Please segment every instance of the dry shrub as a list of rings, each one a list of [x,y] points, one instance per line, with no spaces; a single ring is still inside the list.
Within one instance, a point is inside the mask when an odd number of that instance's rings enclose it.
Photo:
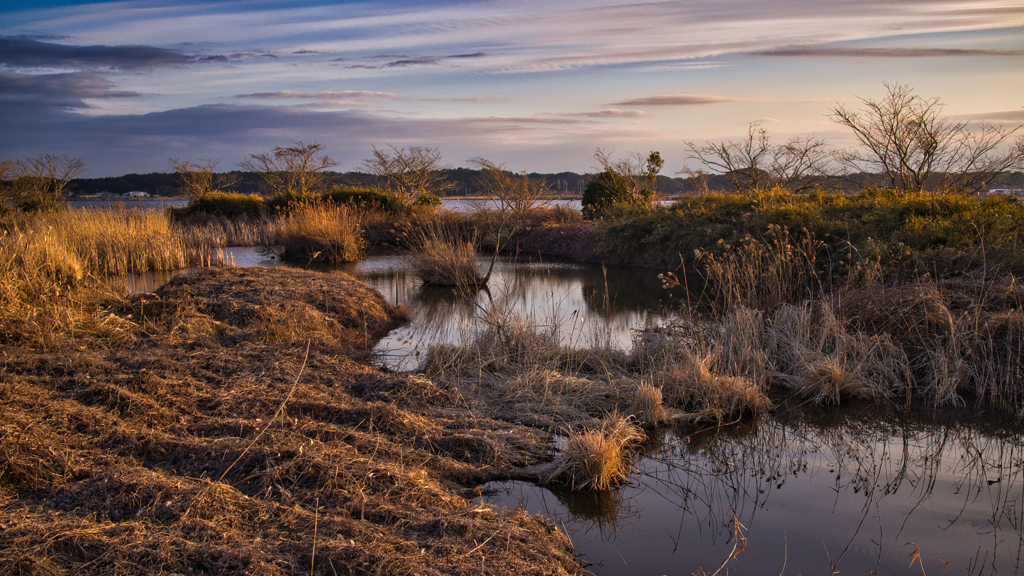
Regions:
[[[361,257],[365,249],[365,243],[361,231],[361,222],[362,214],[357,208],[326,202],[303,202],[294,204],[288,213],[277,218],[272,224],[271,243],[283,246],[282,258],[288,261],[305,263],[320,262],[335,264],[357,261]]]
[[[824,244],[808,236],[802,239],[793,238],[788,229],[771,225],[763,239],[747,238],[735,246],[724,246],[723,252],[717,255],[701,250],[697,250],[696,259],[702,263],[719,304],[725,309],[740,306],[769,311],[773,310],[785,303],[798,302],[812,295],[813,291],[821,288],[822,282],[816,270],[817,257]]]
[[[605,490],[628,480],[628,475],[632,468],[631,462],[632,450],[644,437],[641,431],[630,419],[613,413],[604,420],[599,428],[589,428],[568,432],[564,447],[554,462],[554,471],[548,479],[547,483],[564,484],[575,490]]]

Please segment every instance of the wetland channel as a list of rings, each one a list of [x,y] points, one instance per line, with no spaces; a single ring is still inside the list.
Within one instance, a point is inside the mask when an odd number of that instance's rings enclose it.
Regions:
[[[601,576],[712,573],[732,557],[721,573],[740,574],[1018,574],[1024,545],[1024,439],[1019,429],[940,414],[911,417],[875,407],[822,408],[783,404],[768,416],[723,427],[665,427],[650,433],[629,483],[609,492],[576,492],[552,490],[521,482],[490,483],[480,488],[480,501],[546,515],[567,531],[588,568]],[[665,293],[655,271],[550,262],[499,262],[489,291],[462,298],[445,289],[422,288],[403,256],[373,256],[341,268],[411,311],[412,321],[389,335],[376,347],[381,364],[389,370],[413,370],[429,343],[465,340],[488,305],[507,306],[557,332],[567,344],[581,347],[599,341],[628,348],[636,331],[670,319],[676,297]],[[253,249],[233,249],[230,259],[239,266],[274,266],[281,262]],[[172,275],[159,273],[128,279],[130,291],[151,291]]]

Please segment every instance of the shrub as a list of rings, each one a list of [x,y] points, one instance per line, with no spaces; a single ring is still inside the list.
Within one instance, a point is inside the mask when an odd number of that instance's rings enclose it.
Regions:
[[[203,214],[221,216],[230,218],[245,217],[259,217],[266,213],[268,206],[263,198],[255,194],[214,192],[190,201],[185,208],[169,208],[173,217],[178,219]]]

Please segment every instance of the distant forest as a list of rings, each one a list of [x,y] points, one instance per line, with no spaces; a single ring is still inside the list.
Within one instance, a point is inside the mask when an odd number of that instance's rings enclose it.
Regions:
[[[174,197],[183,195],[173,173],[150,173],[145,174],[127,174],[119,177],[81,178],[72,181],[70,187],[71,194],[77,196],[92,196],[104,193],[123,195],[132,191],[143,191],[153,196]],[[581,195],[591,175],[571,172],[552,174],[529,173],[530,179],[542,179],[546,181],[556,196],[577,197]],[[445,196],[470,196],[479,194],[480,171],[466,168],[447,169],[447,179],[453,184]],[[670,196],[694,193],[700,191],[693,178],[658,176],[657,183],[660,194]],[[858,191],[877,180],[876,175],[862,174],[840,178],[834,177],[822,183],[825,187],[850,191]],[[340,186],[371,187],[374,183],[374,175],[358,172],[332,173],[331,184]],[[229,189],[246,194],[262,194],[260,180],[255,173],[234,171],[238,181]],[[1013,172],[1002,175],[993,182],[992,188],[1007,187],[1020,188],[1024,183],[1024,172]],[[708,189],[718,191],[736,190],[727,175],[710,175],[707,181]]]

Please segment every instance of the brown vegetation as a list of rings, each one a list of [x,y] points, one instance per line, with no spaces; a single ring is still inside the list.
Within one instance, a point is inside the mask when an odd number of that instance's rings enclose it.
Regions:
[[[0,573],[88,574],[385,574],[582,573],[567,538],[549,522],[518,511],[502,512],[473,500],[468,487],[542,461],[549,446],[544,432],[466,410],[457,391],[420,377],[384,374],[366,365],[369,347],[402,316],[377,294],[347,276],[289,270],[226,268],[178,277],[156,292],[128,299],[112,296],[82,302],[83,314],[108,319],[106,332],[75,331],[76,322],[55,333],[46,353],[31,343],[7,345],[0,383],[0,409],[5,416],[0,432]]]

